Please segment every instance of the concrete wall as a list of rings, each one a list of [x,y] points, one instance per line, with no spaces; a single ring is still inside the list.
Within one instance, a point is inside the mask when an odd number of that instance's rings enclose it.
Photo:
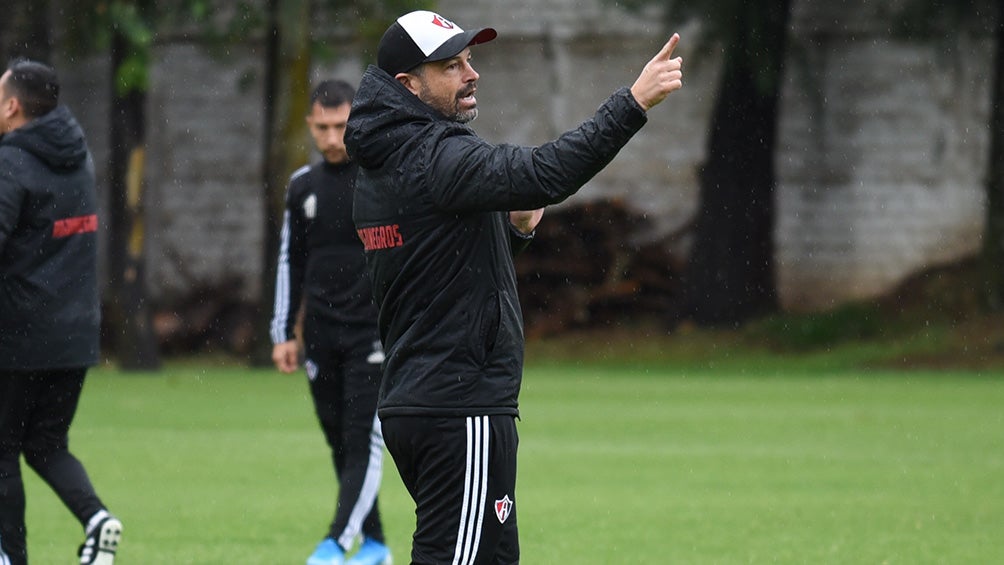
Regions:
[[[946,36],[923,42],[904,42],[891,35],[876,3],[860,2],[825,3],[796,2],[794,31],[783,97],[779,159],[778,221],[776,239],[780,296],[788,308],[817,308],[881,293],[915,271],[978,251],[984,224],[984,189],[989,143],[990,68],[992,43],[988,30],[974,30],[972,35]]]
[[[874,2],[849,0],[831,3],[796,1],[790,54],[781,103],[776,239],[779,288],[783,304],[789,309],[814,309],[881,293],[920,268],[964,256],[978,249],[983,223],[983,180],[988,146],[990,35],[988,29],[941,40],[908,43],[895,39]],[[260,177],[262,152],[262,54],[258,46],[247,45],[217,61],[189,43],[166,43],[156,49],[150,101],[149,156],[150,284],[155,294],[179,292],[192,283],[236,277],[247,300],[259,299],[258,275],[262,267],[262,213]],[[474,49],[481,113],[474,128],[489,141],[536,145],[585,120],[614,89],[628,85],[669,36],[656,14],[628,15],[596,0],[440,0],[440,12],[466,28],[490,24],[500,32],[499,40]],[[700,26],[692,23],[677,29],[684,38],[678,51],[686,60],[685,88],[651,112],[649,123],[615,161],[569,202],[617,195],[650,217],[656,237],[685,227],[697,207],[697,171],[705,155],[706,133],[718,78],[717,53],[697,50]],[[95,61],[68,61],[67,99],[81,117],[99,163],[107,157],[107,69]],[[356,82],[370,57],[352,45],[338,44],[339,61],[317,65],[315,78],[335,76]]]

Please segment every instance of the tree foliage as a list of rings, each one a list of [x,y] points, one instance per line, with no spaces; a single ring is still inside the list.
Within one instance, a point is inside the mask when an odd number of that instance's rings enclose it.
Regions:
[[[121,38],[127,47],[124,58],[115,70],[116,95],[123,95],[135,91],[145,91],[149,88],[150,52],[159,34],[178,32],[216,44],[237,41],[260,24],[260,17],[252,3],[246,1],[228,2],[221,0],[182,0],[160,1],[134,0],[80,0],[65,5],[61,10],[62,20],[73,23],[66,30],[65,39],[68,52],[98,53],[109,50],[115,37]]]

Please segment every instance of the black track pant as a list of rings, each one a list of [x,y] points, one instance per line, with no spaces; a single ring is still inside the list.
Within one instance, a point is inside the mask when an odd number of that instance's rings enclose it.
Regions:
[[[23,454],[26,462],[54,491],[83,526],[93,515],[104,508],[95,491],[83,466],[68,450],[68,432],[74,417],[87,369],[23,372],[0,372],[0,563],[18,565],[27,563],[25,512],[26,501],[18,457]]]
[[[519,563],[519,550],[515,498],[517,435],[514,416],[497,415],[470,417],[390,417],[382,419],[387,445],[405,485],[415,502],[417,522],[411,556],[413,565],[453,564],[464,565],[510,565]]]
[[[307,347],[306,369],[317,416],[330,450],[339,486],[335,514],[327,535],[348,550],[359,533],[384,543],[384,537],[377,501],[381,481],[384,444],[379,421],[376,417],[376,406],[381,374],[382,350],[374,330],[349,332],[328,327],[325,334],[322,326],[309,322],[305,328]]]

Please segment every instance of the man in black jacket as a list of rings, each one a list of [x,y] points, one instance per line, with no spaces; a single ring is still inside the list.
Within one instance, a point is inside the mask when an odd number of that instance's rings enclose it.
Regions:
[[[682,60],[671,55],[680,38],[675,34],[646,66],[632,87],[619,89],[601,106],[593,118],[555,140],[535,148],[488,144],[465,125],[477,116],[477,74],[470,64],[470,46],[492,40],[498,34],[491,28],[466,31],[436,13],[419,11],[404,15],[387,29],[378,47],[377,65],[367,68],[354,101],[346,135],[347,151],[361,166],[354,203],[354,219],[367,253],[386,358],[378,408],[387,446],[416,505],[417,525],[412,548],[412,563],[518,563],[519,557],[515,497],[518,397],[521,382],[524,339],[512,256],[527,244],[544,206],[565,200],[604,167],[646,122],[646,112],[682,85]]]
[[[19,465],[19,456],[48,483],[85,529],[85,541],[79,552],[81,564],[112,565],[121,534],[121,522],[111,515],[97,495],[82,464],[68,451],[68,431],[77,407],[87,369],[98,361],[99,307],[97,280],[97,206],[93,165],[80,127],[66,107],[58,105],[59,84],[54,70],[40,63],[19,59],[0,78],[0,341],[0,563],[19,565],[27,562],[24,490]]]
[[[299,364],[299,347],[293,331],[300,305],[304,301],[303,339],[306,350],[305,366],[316,413],[330,450],[339,486],[335,514],[326,534],[307,561],[307,565],[339,565],[360,534],[364,537],[358,552],[348,561],[348,565],[378,565],[391,559],[386,546],[376,499],[382,475],[383,441],[376,409],[383,355],[376,326],[376,313],[361,243],[356,234],[351,216],[353,192],[358,168],[345,153],[344,133],[354,89],[344,81],[328,80],[314,88],[307,122],[315,146],[324,161],[300,168],[290,177],[277,271],[274,316],[272,322],[273,360],[279,370],[291,374]]]

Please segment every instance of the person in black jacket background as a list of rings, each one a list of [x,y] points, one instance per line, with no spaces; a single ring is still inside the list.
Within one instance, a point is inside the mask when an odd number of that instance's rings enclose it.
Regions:
[[[465,125],[477,116],[477,72],[470,66],[471,46],[493,40],[498,35],[491,27],[467,31],[432,11],[415,11],[401,17],[387,29],[378,46],[377,64],[366,69],[353,104],[346,133],[347,152],[360,166],[354,203],[354,222],[364,245],[379,312],[379,327],[386,354],[378,407],[387,446],[417,507],[411,563],[507,564],[519,562],[515,491],[518,402],[522,376],[524,338],[512,256],[527,245],[546,205],[562,202],[600,171],[647,121],[647,111],[682,86],[682,60],[672,56],[680,37],[675,33],[630,87],[618,90],[603,103],[593,118],[539,148],[488,144]]]
[[[351,213],[357,166],[349,160],[344,147],[344,132],[354,91],[351,85],[338,79],[320,82],[311,95],[311,112],[306,118],[316,148],[323,158],[321,163],[302,167],[292,175],[288,188],[277,270],[274,315],[271,328],[274,363],[279,370],[290,374],[298,367],[299,346],[294,334],[297,314],[304,302],[303,338],[306,350],[305,366],[315,410],[331,452],[339,486],[335,514],[326,535],[306,562],[310,565],[340,565],[360,533],[364,540],[358,552],[347,562],[351,565],[378,565],[391,559],[385,542],[376,498],[382,477],[383,441],[379,421],[375,415],[383,355],[376,326],[376,312],[361,243],[354,229]]]
[[[0,311],[0,563],[16,565],[27,563],[25,496],[18,457],[23,454],[27,465],[41,476],[84,527],[85,541],[78,553],[82,564],[112,565],[121,535],[122,523],[110,514],[96,493],[81,462],[68,451],[68,435],[88,368],[98,362],[100,316],[97,277],[97,205],[93,164],[81,128],[67,108],[58,104],[59,86],[55,70],[38,62],[19,60],[12,63],[0,79]]]

